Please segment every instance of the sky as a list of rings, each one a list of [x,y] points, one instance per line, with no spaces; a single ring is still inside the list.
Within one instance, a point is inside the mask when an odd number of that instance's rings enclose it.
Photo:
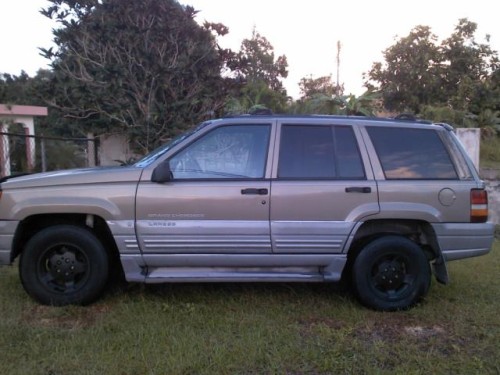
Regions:
[[[341,42],[340,61],[340,82],[344,84],[346,94],[361,95],[364,91],[362,74],[368,72],[375,61],[383,62],[383,51],[394,44],[398,38],[407,36],[412,29],[419,25],[429,26],[440,41],[450,36],[461,17],[478,23],[476,41],[483,42],[487,33],[491,36],[489,44],[495,50],[500,51],[500,26],[498,19],[500,4],[499,0],[421,0],[412,2],[400,0],[352,0],[348,1],[324,0],[290,1],[278,0],[179,0],[183,5],[191,5],[199,11],[196,19],[200,24],[205,21],[222,23],[229,28],[229,34],[218,40],[221,46],[239,51],[242,40],[251,37],[254,28],[274,46],[276,56],[287,55],[289,75],[284,83],[289,95],[297,99],[300,93],[298,83],[304,77],[316,78],[329,75],[336,81],[336,67],[337,41]],[[38,47],[52,47],[52,29],[57,25],[39,13],[40,9],[47,6],[47,0],[0,0],[0,73],[18,74],[23,70],[33,77],[39,68],[47,68],[47,60],[40,56]]]

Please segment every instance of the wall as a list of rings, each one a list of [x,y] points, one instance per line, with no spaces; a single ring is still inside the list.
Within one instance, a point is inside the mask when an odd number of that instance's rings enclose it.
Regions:
[[[500,224],[500,180],[485,180],[487,186],[489,205],[489,220],[496,224]]]
[[[457,128],[456,131],[456,135],[463,145],[469,156],[472,160],[477,169],[479,169],[480,147],[480,140],[481,134],[479,128]]]
[[[100,137],[99,161],[101,166],[108,166],[119,165],[124,162],[128,162],[130,158],[136,158],[137,160],[137,155],[135,155],[131,152],[127,138],[123,135],[110,135]]]

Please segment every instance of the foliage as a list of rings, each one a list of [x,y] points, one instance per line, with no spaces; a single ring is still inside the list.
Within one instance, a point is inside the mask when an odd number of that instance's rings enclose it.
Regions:
[[[437,38],[427,26],[416,26],[407,37],[401,38],[392,46],[384,51],[385,63],[375,62],[369,72],[364,74],[366,80],[365,84],[368,88],[381,92],[385,107],[391,111],[410,112],[418,114],[429,110],[429,106],[451,109],[448,117],[463,117],[454,123],[460,124],[474,118],[478,119],[485,110],[497,111],[500,102],[499,77],[499,62],[497,52],[490,48],[488,35],[485,43],[478,43],[475,38],[477,24],[466,19],[460,19],[451,36],[438,44]],[[491,125],[487,120],[474,123],[475,126]]]
[[[443,56],[443,60],[447,63],[446,69],[443,70],[444,91],[449,95],[451,104],[455,109],[464,110],[472,109],[472,112],[477,112],[481,108],[481,104],[477,99],[476,94],[484,87],[485,83],[490,77],[491,73],[500,67],[497,54],[487,43],[478,43],[474,37],[478,25],[465,19],[460,19],[454,33],[447,39],[442,42],[441,47],[441,52]],[[489,42],[489,36],[486,36],[486,42]]]
[[[271,43],[254,28],[250,39],[243,39],[240,50],[232,64],[231,67],[237,77],[243,80],[247,83],[264,82],[271,90],[280,91],[284,90],[281,79],[288,77],[288,63],[285,55],[275,57],[274,48]]]
[[[480,156],[480,166],[483,168],[490,168],[500,170],[500,138],[495,134],[483,134],[483,138],[481,139]]]
[[[440,90],[441,83],[437,71],[441,68],[442,58],[436,43],[437,37],[432,33],[430,28],[425,26],[416,26],[407,37],[402,38],[393,45],[384,51],[385,64],[378,62],[374,63],[371,70],[364,76],[370,80],[365,85],[370,89],[380,91],[386,108],[391,111],[399,111],[403,112],[410,111],[418,113],[421,105],[428,105],[437,100],[441,102],[444,98]]]
[[[236,115],[249,113],[250,109],[257,106],[260,106],[268,109],[275,113],[285,112],[287,98],[282,92],[278,92],[271,89],[262,81],[255,81],[243,85],[235,95],[229,98],[224,108],[227,115]]]
[[[146,0],[139,2],[131,0],[50,0],[51,5],[43,11],[44,15],[59,22],[61,27],[53,30],[57,49],[42,49],[43,54],[52,61],[53,75],[49,102],[51,107],[58,108],[66,117],[77,120],[80,125],[101,133],[112,129],[126,132],[138,148],[145,152],[192,124],[211,115],[223,105],[225,92],[224,82],[220,74],[224,65],[223,52],[218,50],[215,37],[212,32],[225,32],[223,25],[208,24],[204,27],[199,26],[194,19],[196,12],[192,7],[180,5],[176,0]]]
[[[474,126],[475,122],[475,116],[469,113],[462,111],[455,110],[449,106],[423,106],[420,113],[420,117],[436,122],[441,122],[451,124],[458,127],[470,127]]]
[[[23,105],[35,105],[41,102],[39,98],[34,98],[33,80],[25,71],[21,71],[20,75],[18,76],[5,73],[0,74],[0,103]]]
[[[300,80],[299,85],[301,96],[300,100],[305,100],[312,99],[319,95],[323,95],[333,97],[336,93],[336,84],[332,80],[332,75],[315,78],[311,77],[305,77]]]
[[[288,73],[288,63],[285,55],[275,57],[274,48],[268,40],[254,29],[250,39],[244,39],[241,45],[240,51],[229,60],[228,65],[236,81],[241,83],[233,93],[226,104],[225,113],[236,114],[247,113],[250,108],[256,105],[262,105],[268,108],[274,112],[283,112],[286,107],[288,99],[281,80],[287,77]]]
[[[294,113],[301,114],[324,114],[356,116],[375,116],[377,111],[379,110],[379,94],[371,91],[367,91],[358,97],[352,94],[339,96],[333,96],[321,93],[314,94],[310,97],[301,99],[292,105],[291,108]]]

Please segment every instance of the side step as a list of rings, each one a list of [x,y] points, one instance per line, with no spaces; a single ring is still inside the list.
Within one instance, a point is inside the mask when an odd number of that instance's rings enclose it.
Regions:
[[[318,267],[272,267],[261,267],[257,268],[241,267],[222,268],[199,267],[188,268],[184,267],[162,267],[150,269],[145,279],[145,283],[185,282],[323,282],[325,279]]]

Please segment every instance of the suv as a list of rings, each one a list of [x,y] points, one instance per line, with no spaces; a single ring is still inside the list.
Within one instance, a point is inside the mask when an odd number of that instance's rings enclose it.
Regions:
[[[361,303],[376,310],[396,310],[411,307],[428,292],[432,271],[439,282],[448,283],[446,261],[487,254],[492,246],[494,225],[488,221],[488,204],[485,186],[449,125],[410,120],[330,116],[246,116],[206,121],[130,166],[60,171],[11,178],[1,183],[0,216],[0,264],[10,264],[19,256],[20,278],[27,293],[44,305],[88,304],[100,295],[111,271],[120,265],[127,281],[151,283],[176,282],[336,282],[342,279],[349,281]]]

